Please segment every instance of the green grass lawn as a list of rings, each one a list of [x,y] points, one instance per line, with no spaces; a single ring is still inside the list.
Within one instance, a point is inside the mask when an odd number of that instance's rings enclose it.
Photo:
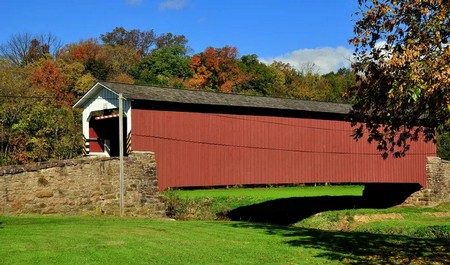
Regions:
[[[7,264],[448,264],[450,260],[450,240],[411,237],[400,235],[388,235],[376,233],[327,231],[308,228],[239,222],[171,221],[161,221],[131,218],[83,217],[64,217],[47,216],[43,217],[0,217],[0,241],[2,245],[0,249],[0,264]]]
[[[288,239],[280,232],[269,233],[264,229],[255,229],[242,223],[188,221],[182,222],[135,219],[123,219],[99,217],[50,217],[0,217],[0,241],[3,245],[0,249],[0,264],[7,264],[305,264],[310,262],[318,264],[328,264],[327,259],[318,257],[322,251],[311,248],[296,247],[289,244]]]
[[[341,230],[365,232],[402,235],[417,237],[440,238],[450,239],[450,203],[446,203],[435,207],[418,208],[410,207],[397,207],[385,209],[358,209],[323,212],[294,224],[297,227],[321,229],[331,231]]]
[[[251,198],[251,201],[256,202],[263,202],[268,200],[284,198],[297,197],[335,196],[341,196],[348,195],[361,196],[364,186],[362,185],[353,185],[333,186],[330,185],[326,186],[306,186],[280,187],[236,188],[206,189],[184,190],[175,190],[174,192],[183,197],[198,198],[242,198],[240,199]]]
[[[331,196],[361,196],[364,186],[360,185],[346,185],[344,186],[310,186],[251,188],[232,188],[188,190],[179,190],[167,191],[163,193],[167,205],[171,205],[174,210],[173,217],[177,219],[215,219],[217,215],[224,215],[229,211],[240,207],[257,204],[269,201],[291,198]]]
[[[450,264],[450,203],[432,208],[394,208],[381,210],[371,209],[352,209],[319,213],[290,226],[283,226],[259,223],[222,221],[183,221],[155,220],[136,218],[39,216],[0,217],[0,264],[374,264]],[[168,192],[165,196],[172,196],[173,204],[198,204],[198,208],[186,207],[190,211],[206,212],[204,208],[220,207],[224,209],[245,208],[249,204],[256,203],[261,207],[289,204],[283,208],[293,214],[306,203],[308,208],[314,199],[305,196],[321,198],[330,201],[361,195],[362,186],[322,186],[318,187],[295,187],[246,189],[182,190]]]

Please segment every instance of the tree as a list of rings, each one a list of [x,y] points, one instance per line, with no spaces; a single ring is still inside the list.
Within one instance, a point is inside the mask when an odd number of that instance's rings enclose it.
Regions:
[[[43,57],[47,54],[53,57],[56,57],[62,47],[60,40],[55,36],[50,33],[44,34],[45,33],[38,34],[24,33],[19,34],[11,35],[10,39],[1,45],[0,46],[0,56],[6,58],[11,62],[17,65],[25,65],[33,62]]]
[[[133,49],[126,46],[117,46],[103,45],[101,48],[101,53],[104,59],[105,63],[110,71],[110,75],[115,76],[121,73],[126,73],[130,70],[131,66],[139,62],[141,59],[136,53]]]
[[[353,106],[352,119],[354,125],[359,124],[354,131],[354,137],[359,140],[367,129],[368,140],[377,142],[377,147],[386,158],[390,152],[395,157],[403,156],[410,147],[410,142],[422,138],[426,141],[435,140],[437,129],[450,130],[450,104],[450,46],[447,44],[450,36],[450,2],[442,0],[411,0],[407,1],[389,0],[359,0],[360,8],[359,16],[354,27],[355,37],[349,41],[356,47],[353,69],[357,74],[355,86],[348,91],[348,95],[354,98],[356,102]]]
[[[0,165],[12,164],[14,160],[13,155],[16,151],[16,146],[11,143],[18,138],[12,133],[12,126],[20,120],[22,116],[22,110],[29,106],[26,101],[20,100],[18,96],[25,97],[31,96],[32,91],[29,89],[31,85],[29,70],[26,68],[20,67],[7,60],[0,61]]]
[[[37,62],[33,65],[32,73],[32,77],[33,87],[36,89],[41,89],[50,93],[55,97],[56,103],[62,106],[71,106],[75,98],[73,94],[68,91],[69,84],[69,80],[68,78],[54,60],[50,59],[46,60],[44,59]]]
[[[177,45],[166,46],[154,51],[140,62],[130,69],[130,74],[136,79],[139,84],[170,86],[181,86],[186,79],[192,77],[192,72],[190,68],[190,58],[186,53],[186,49],[183,45]]]
[[[156,36],[153,30],[143,31],[135,29],[128,31],[122,27],[116,27],[112,32],[108,32],[105,34],[101,34],[100,38],[104,44],[114,46],[126,46],[134,49],[139,56],[144,57],[150,53],[154,45],[156,40]]]
[[[437,155],[441,158],[446,160],[450,160],[450,132],[441,132],[443,133],[439,133],[436,137],[437,143],[436,147]]]
[[[49,55],[49,46],[46,44],[41,44],[38,40],[34,39],[31,42],[31,46],[27,54],[23,57],[23,62],[28,63],[32,63],[42,58],[45,58],[46,55]]]
[[[324,101],[329,91],[328,83],[315,71],[315,65],[311,63],[303,65],[302,69],[298,70],[288,63],[277,61],[275,61],[270,65],[280,71],[284,74],[284,85],[281,89],[277,89],[275,94],[276,96],[302,99],[307,100],[319,100]]]
[[[331,88],[327,80],[321,76],[317,73],[302,73],[298,78],[295,83],[295,87],[297,88],[293,93],[294,97],[301,99],[310,100],[323,101],[327,101],[329,96],[331,93]]]
[[[169,47],[175,45],[184,47],[184,48],[188,53],[189,49],[187,46],[188,41],[186,37],[183,35],[174,35],[171,33],[165,33],[167,34],[162,34],[156,38],[155,42],[156,46],[155,50],[156,49],[159,49],[165,47]]]
[[[153,51],[164,47],[176,45],[183,46],[188,52],[189,48],[187,47],[188,39],[183,35],[175,35],[171,33],[164,33],[158,36],[155,34],[154,30],[141,31],[137,29],[133,29],[129,31],[122,27],[116,27],[112,32],[108,32],[105,34],[101,34],[100,38],[105,45],[116,46],[123,46],[134,49],[139,57],[145,57],[152,53]]]
[[[102,46],[98,43],[96,39],[88,39],[88,40],[73,44],[67,45],[61,52],[59,58],[70,64],[76,62],[83,63],[85,73],[90,73],[94,77],[99,80],[107,80],[108,75],[110,75],[111,71],[110,65],[107,64],[108,54],[105,53]]]
[[[79,132],[81,129],[80,115],[69,107],[61,107],[52,103],[48,98],[40,98],[46,94],[39,94],[30,106],[22,110],[22,116],[20,120],[12,126],[11,130],[13,135],[15,136],[12,142],[15,146],[14,158],[20,163],[25,163],[35,161],[44,161],[52,158],[59,159],[65,159],[74,157],[80,151],[81,143]]]
[[[88,72],[86,72],[83,63],[79,62],[67,62],[63,60],[56,60],[55,62],[58,68],[62,73],[64,75],[66,87],[63,91],[67,94],[71,94],[71,98],[79,98],[85,94],[89,88],[95,84],[95,78]],[[67,103],[71,104],[74,102],[69,102]]]
[[[50,159],[60,159],[71,158],[79,154],[81,150],[81,137],[79,133],[81,128],[81,114],[69,106],[63,106],[57,97],[55,99],[56,92],[45,85],[56,86],[61,84],[61,78],[65,80],[60,70],[51,60],[40,60],[23,68],[8,61],[0,61],[0,165],[23,163],[34,161],[42,161]],[[38,87],[33,86],[33,81],[38,83]],[[36,77],[36,71],[41,73]]]
[[[231,92],[244,81],[243,76],[238,66],[238,61],[237,59],[238,55],[237,48],[228,46],[221,48],[216,48],[210,47],[206,48],[204,52],[194,55],[192,58],[191,68],[193,72],[193,78],[188,82],[188,86],[193,88],[218,91],[223,92]]]
[[[345,92],[351,87],[355,86],[355,73],[350,69],[342,67],[336,72],[331,72],[326,74],[322,76],[329,84],[331,90],[326,99],[327,101],[339,103],[349,102],[352,100],[349,98],[345,98]]]
[[[86,63],[89,61],[93,61],[97,60],[101,53],[101,45],[99,45],[96,39],[90,39],[67,45],[61,53],[60,57],[70,62],[74,61],[79,62]]]
[[[259,60],[256,54],[242,56],[240,59],[239,67],[244,76],[243,81],[238,88],[240,90],[236,92],[255,95],[269,96],[274,95],[276,81],[275,81],[277,74],[274,69],[259,61]]]

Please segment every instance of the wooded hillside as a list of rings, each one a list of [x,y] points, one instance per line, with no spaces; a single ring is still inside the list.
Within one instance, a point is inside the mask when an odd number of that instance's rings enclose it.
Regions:
[[[193,53],[185,36],[168,33],[156,34],[154,30],[143,31],[136,29],[128,30],[118,26],[110,32],[76,43],[62,44],[56,36],[49,34],[18,33],[0,45],[0,165],[16,164],[53,159],[64,159],[78,156],[81,151],[82,142],[80,113],[70,106],[99,80],[133,84],[173,87],[182,89],[203,90],[251,95],[281,97],[334,102],[346,102],[343,95],[347,88],[355,84],[355,76],[351,70],[342,68],[337,71],[322,75],[318,74],[314,65],[303,66],[300,70],[291,65],[276,61],[269,65],[262,63],[255,54],[241,56],[236,47],[227,46],[218,48],[210,47],[199,53]]]

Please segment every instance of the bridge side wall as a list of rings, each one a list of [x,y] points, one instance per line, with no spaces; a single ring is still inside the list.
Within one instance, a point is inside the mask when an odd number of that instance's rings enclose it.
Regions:
[[[217,113],[207,112],[155,110],[134,108],[132,115],[132,149],[142,151],[151,150],[157,154],[159,189],[163,190],[172,187],[201,187],[237,185],[316,183],[406,183],[426,185],[425,171],[426,157],[435,154],[435,144],[421,141],[412,143],[408,155],[400,159],[391,158],[383,159],[374,144],[368,144],[365,138],[357,142],[352,138],[352,128],[350,123],[343,121],[306,118],[280,117],[233,113]]]

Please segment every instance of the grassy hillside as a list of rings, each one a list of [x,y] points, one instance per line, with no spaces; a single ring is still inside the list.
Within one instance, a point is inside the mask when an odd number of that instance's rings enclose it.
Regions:
[[[432,208],[418,208],[408,207],[404,208],[374,209],[343,210],[339,211],[332,211],[320,213],[296,223],[294,227],[311,228],[332,231],[352,231],[396,235],[402,235],[420,238],[433,238],[450,240],[450,203],[446,203]]]
[[[163,193],[165,201],[168,207],[168,213],[170,217],[181,220],[196,220],[200,219],[204,220],[225,219],[229,219],[228,214],[232,211],[244,207],[263,204],[269,202],[273,202],[277,208],[279,203],[281,208],[288,204],[300,204],[309,199],[301,199],[305,198],[333,197],[335,201],[336,197],[351,196],[361,196],[364,187],[360,185],[348,185],[346,186],[308,186],[286,187],[243,188],[185,190],[179,190],[167,191]]]

